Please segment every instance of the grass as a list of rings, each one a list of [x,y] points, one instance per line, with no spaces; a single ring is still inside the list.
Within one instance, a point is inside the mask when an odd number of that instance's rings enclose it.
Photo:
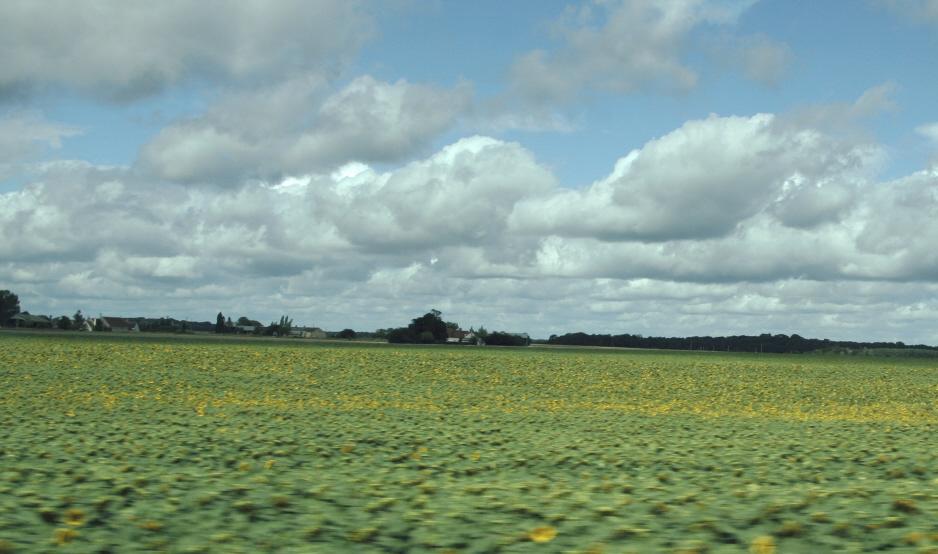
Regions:
[[[926,551],[938,546],[938,469],[933,438],[938,427],[938,367],[929,359],[768,355],[544,348],[397,347],[377,344],[102,335],[8,334],[0,334],[0,551],[339,552],[676,552]]]

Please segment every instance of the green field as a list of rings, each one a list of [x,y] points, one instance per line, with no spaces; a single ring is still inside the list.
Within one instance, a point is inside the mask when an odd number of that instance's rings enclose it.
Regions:
[[[926,359],[785,356],[542,348],[406,347],[271,340],[254,341],[2,333],[0,341],[0,552],[722,552],[937,551],[938,543],[938,361]]]

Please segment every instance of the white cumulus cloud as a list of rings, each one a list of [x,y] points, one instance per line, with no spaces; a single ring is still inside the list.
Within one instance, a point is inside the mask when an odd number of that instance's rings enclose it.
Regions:
[[[281,78],[299,72],[338,73],[372,32],[372,20],[356,0],[285,0],[272,3],[260,0],[190,2],[175,0],[154,3],[113,0],[91,0],[78,3],[66,0],[12,0],[0,3],[0,97],[26,89],[65,86],[105,99],[136,99],[190,79],[209,79],[223,82]]]
[[[327,95],[323,82],[313,77],[297,78],[258,89],[229,94],[201,116],[171,124],[141,149],[139,164],[160,178],[175,182],[237,185],[248,179],[278,180],[287,175],[329,171],[351,162],[397,162],[419,152],[441,133],[448,129],[466,109],[471,99],[471,90],[466,86],[447,89],[399,80],[393,83],[383,82],[366,75],[356,78],[340,90]]]
[[[653,241],[708,238],[727,235],[745,220],[764,210],[776,210],[785,223],[797,226],[813,225],[835,218],[850,206],[853,182],[862,177],[866,165],[877,158],[875,148],[841,143],[816,131],[776,124],[775,115],[763,114],[750,117],[712,117],[702,120],[692,121],[620,159],[609,176],[584,189],[558,191],[553,195],[522,202],[512,217],[513,228],[520,232],[599,238],[612,241],[632,240]]]

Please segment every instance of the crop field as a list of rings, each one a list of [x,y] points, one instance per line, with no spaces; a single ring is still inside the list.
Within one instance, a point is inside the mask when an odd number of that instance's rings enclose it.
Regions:
[[[748,355],[534,348],[416,347],[279,341],[2,333],[0,341],[0,552],[608,552],[938,552],[938,361],[923,359]]]

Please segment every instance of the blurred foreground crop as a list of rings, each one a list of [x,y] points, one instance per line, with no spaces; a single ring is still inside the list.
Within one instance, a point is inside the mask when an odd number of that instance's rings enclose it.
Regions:
[[[117,338],[94,339],[6,334],[0,338],[0,552],[719,552],[928,551],[938,547],[938,369],[921,360],[734,355],[564,349],[497,349]]]

